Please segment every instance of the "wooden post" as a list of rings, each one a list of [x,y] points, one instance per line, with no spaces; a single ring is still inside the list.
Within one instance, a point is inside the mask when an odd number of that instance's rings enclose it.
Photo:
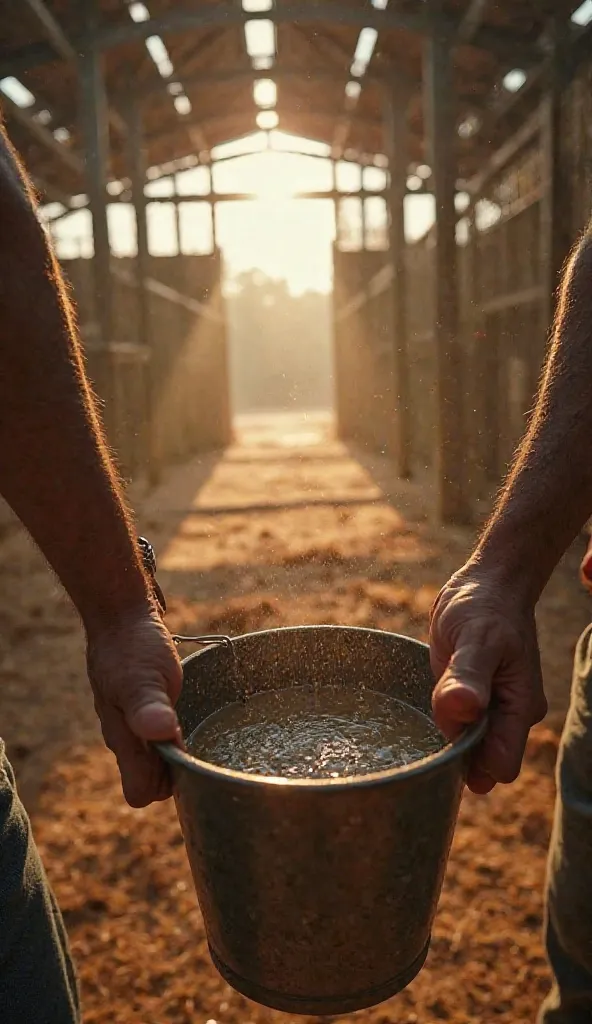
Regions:
[[[452,78],[452,40],[444,30],[436,11],[433,19],[432,32],[426,41],[424,78],[425,86],[426,121],[436,206],[434,266],[435,286],[434,332],[437,360],[437,385],[438,395],[436,449],[438,515],[442,522],[461,525],[471,522],[470,503],[465,485],[467,450],[463,430],[462,340],[460,336],[457,260],[455,195],[456,191],[456,163],[455,144],[457,136],[454,88]]]
[[[128,146],[128,168],[130,176],[137,237],[137,254],[135,264],[139,343],[144,347],[146,356],[143,364],[145,407],[145,467],[149,481],[153,486],[159,483],[161,475],[161,461],[157,430],[156,374],[154,344],[150,312],[150,294],[148,288],[148,280],[150,276],[150,259],[148,239],[147,206],[145,191],[145,158],[141,110],[130,89],[131,98],[127,110]]]
[[[347,416],[348,405],[346,401],[347,383],[344,361],[345,333],[349,326],[338,319],[340,305],[343,301],[342,274],[342,266],[340,258],[339,239],[340,235],[339,224],[339,201],[337,197],[336,182],[336,160],[331,156],[330,160],[332,201],[335,229],[333,247],[333,310],[332,325],[334,380],[334,407],[335,431],[338,439],[343,441],[349,439],[349,424]]]
[[[389,221],[389,240],[390,256],[393,273],[391,292],[392,300],[392,326],[394,420],[394,455],[398,476],[404,479],[411,477],[411,436],[409,382],[407,303],[407,267],[405,225],[405,201],[408,171],[407,144],[408,127],[407,114],[410,92],[409,82],[397,74],[391,83],[386,103],[387,151],[389,159],[390,179],[387,201]]]
[[[472,500],[477,502],[487,496],[487,484],[485,470],[485,459],[487,455],[485,412],[485,392],[488,387],[494,387],[497,395],[497,371],[493,380],[489,379],[485,369],[488,356],[482,307],[481,262],[482,258],[479,235],[476,223],[476,200],[473,195],[466,214],[468,225],[467,256],[468,260],[467,277],[467,342],[471,369],[470,379],[466,383],[472,398],[473,414],[471,418],[472,431],[469,440],[470,474],[467,474],[467,483]]]
[[[132,198],[135,217],[137,241],[137,254],[135,266],[137,284],[139,337],[141,344],[149,346],[150,330],[150,322],[146,284],[149,274],[149,254],[147,220],[147,206],[145,194],[145,164],[141,112],[136,101],[131,99],[127,112],[128,138],[128,168],[131,182]]]
[[[210,205],[211,210],[212,226],[212,245],[213,253],[216,253],[218,248],[216,216],[216,202],[214,199]],[[209,184],[209,191],[210,195],[213,195],[213,170],[211,165],[208,166]]]
[[[561,270],[575,240],[571,235],[571,225],[569,184],[562,173],[561,126],[562,100],[568,79],[568,24],[558,14],[551,19],[552,53],[548,68],[547,87],[542,105],[541,140],[543,191],[541,206],[541,259],[543,292],[542,313],[542,338],[547,337],[554,318]]]
[[[334,201],[335,237],[335,246],[338,247],[340,239],[340,201],[337,186],[337,163],[336,159],[332,158],[330,159],[331,175],[331,190],[334,197]]]
[[[84,4],[85,24],[84,51],[79,63],[80,111],[85,150],[86,184],[92,221],[94,253],[92,264],[95,317],[103,350],[101,380],[95,381],[105,404],[105,418],[108,429],[114,425],[115,379],[109,347],[115,339],[113,327],[113,285],[110,266],[111,258],[107,215],[108,199],[106,188],[109,175],[109,144],[108,113],[101,54],[96,43],[98,28],[98,15],[95,0]]]
[[[181,229],[179,197],[176,172],[171,175],[172,192],[172,196],[174,204],[175,232],[175,243],[177,252],[177,256],[181,256],[182,252],[181,235]]]

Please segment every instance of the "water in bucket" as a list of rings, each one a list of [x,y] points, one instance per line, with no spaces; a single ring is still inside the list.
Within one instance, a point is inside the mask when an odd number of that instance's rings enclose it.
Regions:
[[[194,730],[187,742],[188,751],[201,760],[221,767],[259,775],[289,778],[336,778],[367,774],[409,764],[441,749],[445,741],[430,718],[419,710],[395,698],[367,689],[353,690],[332,686],[320,687],[296,686],[292,688],[254,694],[245,701],[232,703],[210,716]]]

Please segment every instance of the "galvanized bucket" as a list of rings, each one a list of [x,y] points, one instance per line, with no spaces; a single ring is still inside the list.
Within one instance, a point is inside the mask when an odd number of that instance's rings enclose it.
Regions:
[[[424,965],[463,787],[467,755],[483,736],[484,722],[436,754],[402,768],[341,780],[281,780],[230,771],[199,761],[169,744],[158,746],[172,771],[177,808],[214,964],[231,986],[255,1002],[289,1013],[336,1016],[381,1003],[408,985]],[[236,638],[228,645],[210,647],[184,660],[184,686],[177,710],[186,738],[206,716],[251,693],[308,684],[369,688],[401,699],[429,714],[433,684],[427,647],[417,641],[384,632],[344,627],[322,626],[267,631]]]

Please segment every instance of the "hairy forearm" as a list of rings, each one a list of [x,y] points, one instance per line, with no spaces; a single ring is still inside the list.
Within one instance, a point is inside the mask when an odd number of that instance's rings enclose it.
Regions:
[[[573,254],[564,278],[550,353],[532,420],[494,514],[477,550],[477,557],[488,569],[493,567],[536,600],[561,557],[592,513],[592,237],[586,236]]]
[[[29,190],[4,136],[0,136],[0,490],[39,546],[72,599],[88,630],[107,625],[151,599],[118,483],[102,437],[94,402],[85,375],[71,307],[49,241],[37,220]]]

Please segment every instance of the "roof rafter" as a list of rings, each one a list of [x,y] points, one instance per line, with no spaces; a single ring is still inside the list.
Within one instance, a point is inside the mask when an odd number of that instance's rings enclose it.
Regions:
[[[354,98],[353,103],[344,102],[344,107],[340,118],[334,130],[332,147],[335,151],[343,150],[347,142],[350,133],[352,116],[360,95],[365,83],[366,75],[368,71],[376,52],[376,45],[365,68],[361,81],[359,81],[360,89],[358,96]],[[366,0],[366,7],[369,11],[369,0]],[[355,55],[351,55],[352,63]]]
[[[23,0],[26,7],[36,19],[48,41],[57,56],[70,63],[78,64],[78,54],[75,47],[52,12],[48,8],[44,0]],[[112,125],[121,135],[126,135],[127,129],[124,120],[116,110],[109,108],[109,118]]]
[[[201,127],[207,132],[225,129],[227,124],[231,132],[236,126],[240,134],[242,127],[240,123],[245,118],[233,113],[219,116],[208,117],[201,122]],[[334,124],[339,115],[340,111],[333,108],[312,108],[306,112],[308,117],[326,120]],[[364,118],[353,118],[353,125],[363,124],[379,131],[383,130],[384,126],[383,121],[380,117]],[[165,144],[171,135],[171,131],[165,131],[152,133],[145,138],[148,144]],[[281,122],[282,118],[299,117],[300,111],[284,107],[277,107]],[[411,154],[411,159],[416,159],[420,154],[420,140],[417,135],[410,133],[411,140],[410,148],[415,147],[415,152]],[[282,130],[290,131],[289,127]],[[254,125],[252,131],[256,130]]]
[[[35,17],[56,54],[68,61],[75,61],[77,57],[77,52],[53,14],[48,8],[44,0],[23,0],[24,5]]]
[[[48,181],[36,173],[32,178],[32,180],[35,190],[44,197],[45,201],[60,204],[66,208],[69,208],[72,197],[58,186]]]
[[[19,106],[3,94],[1,104],[8,112],[11,118],[22,126],[43,146],[50,151],[66,166],[71,170],[81,175],[84,173],[84,161],[79,155],[57,140],[49,129],[42,124],[25,108]]]
[[[476,34],[482,23],[489,0],[471,0],[468,8],[458,27],[456,35],[456,42],[460,44],[468,44],[472,42]]]
[[[325,32],[320,32],[315,29],[313,34],[309,33],[300,24],[294,24],[294,28],[300,36],[304,39],[308,46],[315,50],[324,59],[329,58],[341,72],[342,80],[349,72],[349,68],[352,60],[352,56],[347,48],[335,40]]]
[[[238,84],[242,82],[254,82],[260,80],[272,78],[278,81],[284,81],[294,79],[301,79],[305,81],[328,81],[341,83],[345,80],[343,73],[331,68],[311,68],[295,65],[277,65],[270,69],[257,69],[247,68],[195,73],[183,75],[183,85],[187,87],[200,85],[207,87],[219,84]],[[150,83],[143,89],[139,90],[136,94],[139,98],[147,98],[162,92],[159,84]],[[374,74],[369,76],[369,80],[375,83],[380,82],[380,77]]]
[[[257,19],[273,20],[277,24],[327,24],[336,23],[342,26],[373,27],[379,31],[403,29],[414,33],[429,34],[430,26],[428,4],[418,5],[418,10],[412,12],[390,7],[386,9],[355,7],[350,4],[325,0],[315,3],[292,0],[285,6],[258,12],[246,12],[226,0],[190,9],[172,9],[161,16],[144,21],[109,25],[98,32],[96,40],[100,48],[107,49],[150,36],[218,26],[223,28]],[[538,62],[542,55],[537,41],[526,40],[507,30],[481,25],[474,32],[471,44],[494,54],[505,63],[516,61],[527,66]],[[13,54],[7,53],[2,56],[6,75],[55,59],[53,47],[36,45]],[[453,39],[460,25],[456,19],[444,16],[441,23]],[[78,41],[71,40],[76,48]]]

